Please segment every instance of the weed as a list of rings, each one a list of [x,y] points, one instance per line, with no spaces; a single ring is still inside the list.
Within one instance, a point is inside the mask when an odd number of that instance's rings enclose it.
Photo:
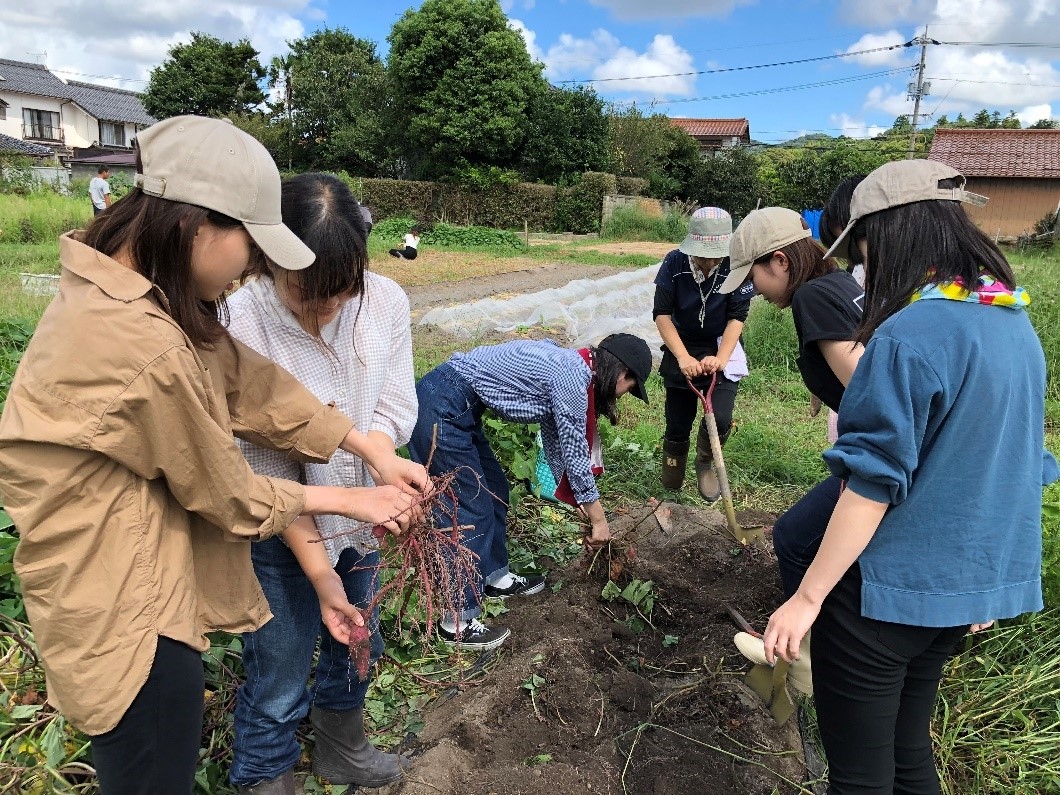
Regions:
[[[686,216],[678,212],[671,211],[664,214],[653,215],[637,207],[621,207],[615,209],[611,217],[605,222],[601,231],[601,237],[614,240],[655,241],[677,243],[687,234],[688,220]]]

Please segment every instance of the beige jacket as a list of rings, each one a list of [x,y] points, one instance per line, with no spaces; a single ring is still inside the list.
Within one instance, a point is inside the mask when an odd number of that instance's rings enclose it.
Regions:
[[[333,407],[325,407],[285,370],[228,337],[209,351],[195,349],[168,312],[166,297],[143,277],[68,236],[61,239],[61,290],[43,316],[15,376],[0,422],[0,495],[21,536],[14,561],[48,680],[49,698],[73,724],[92,735],[113,729],[147,679],[159,634],[205,651],[207,631],[252,631],[272,617],[251,566],[249,542],[282,532],[304,509],[305,489],[297,483],[255,475],[238,449],[232,433],[256,444],[282,450],[300,462],[326,462],[353,424]]]

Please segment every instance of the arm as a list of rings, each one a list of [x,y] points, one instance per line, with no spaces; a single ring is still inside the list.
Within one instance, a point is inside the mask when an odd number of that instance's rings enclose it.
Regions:
[[[590,522],[591,528],[589,543],[594,546],[607,543],[611,538],[611,534],[601,501],[596,501],[578,505]]]
[[[408,442],[415,426],[418,412],[418,402],[415,384],[410,316],[408,298],[396,285],[388,284],[394,295],[380,291],[380,295],[387,301],[395,304],[391,316],[391,326],[389,330],[390,348],[386,374],[374,409],[369,431],[369,437],[374,432],[381,432],[387,436],[391,447],[404,445]]]
[[[844,489],[830,520],[820,547],[797,592],[771,616],[764,637],[765,654],[769,663],[774,664],[778,655],[790,662],[798,658],[800,643],[819,613],[824,599],[864,550],[877,530],[889,506],[861,496],[850,489]]]
[[[664,343],[677,360],[678,366],[682,373],[688,377],[694,377],[702,373],[702,369],[698,360],[690,356],[672,319],[672,314],[675,307],[675,293],[657,284],[655,290],[653,308],[653,317]]]
[[[713,357],[708,356],[701,360],[702,367],[704,372],[712,372],[723,371],[728,364],[738,342],[744,326],[744,321],[730,318],[727,322],[718,351],[717,355]]]
[[[864,351],[864,347],[859,343],[855,344],[849,341],[831,340],[821,340],[817,344],[830,368],[844,387],[848,386],[855,369]]]

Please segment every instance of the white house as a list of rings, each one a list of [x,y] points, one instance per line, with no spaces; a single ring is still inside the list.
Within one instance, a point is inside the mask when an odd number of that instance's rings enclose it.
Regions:
[[[0,134],[24,141],[52,148],[59,157],[66,158],[81,154],[78,150],[109,150],[129,148],[137,131],[153,123],[155,119],[146,112],[138,95],[133,92],[93,84],[62,80],[48,70],[44,65],[0,59]]]

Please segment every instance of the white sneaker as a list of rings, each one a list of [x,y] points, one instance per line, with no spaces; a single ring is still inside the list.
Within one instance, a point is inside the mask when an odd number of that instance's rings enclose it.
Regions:
[[[808,632],[800,645],[800,658],[789,665],[787,679],[798,692],[808,696],[813,696],[812,674],[810,652],[810,633]],[[737,648],[744,657],[756,664],[768,665],[764,651],[764,645],[763,640],[745,632],[739,632],[734,637],[734,642]]]

